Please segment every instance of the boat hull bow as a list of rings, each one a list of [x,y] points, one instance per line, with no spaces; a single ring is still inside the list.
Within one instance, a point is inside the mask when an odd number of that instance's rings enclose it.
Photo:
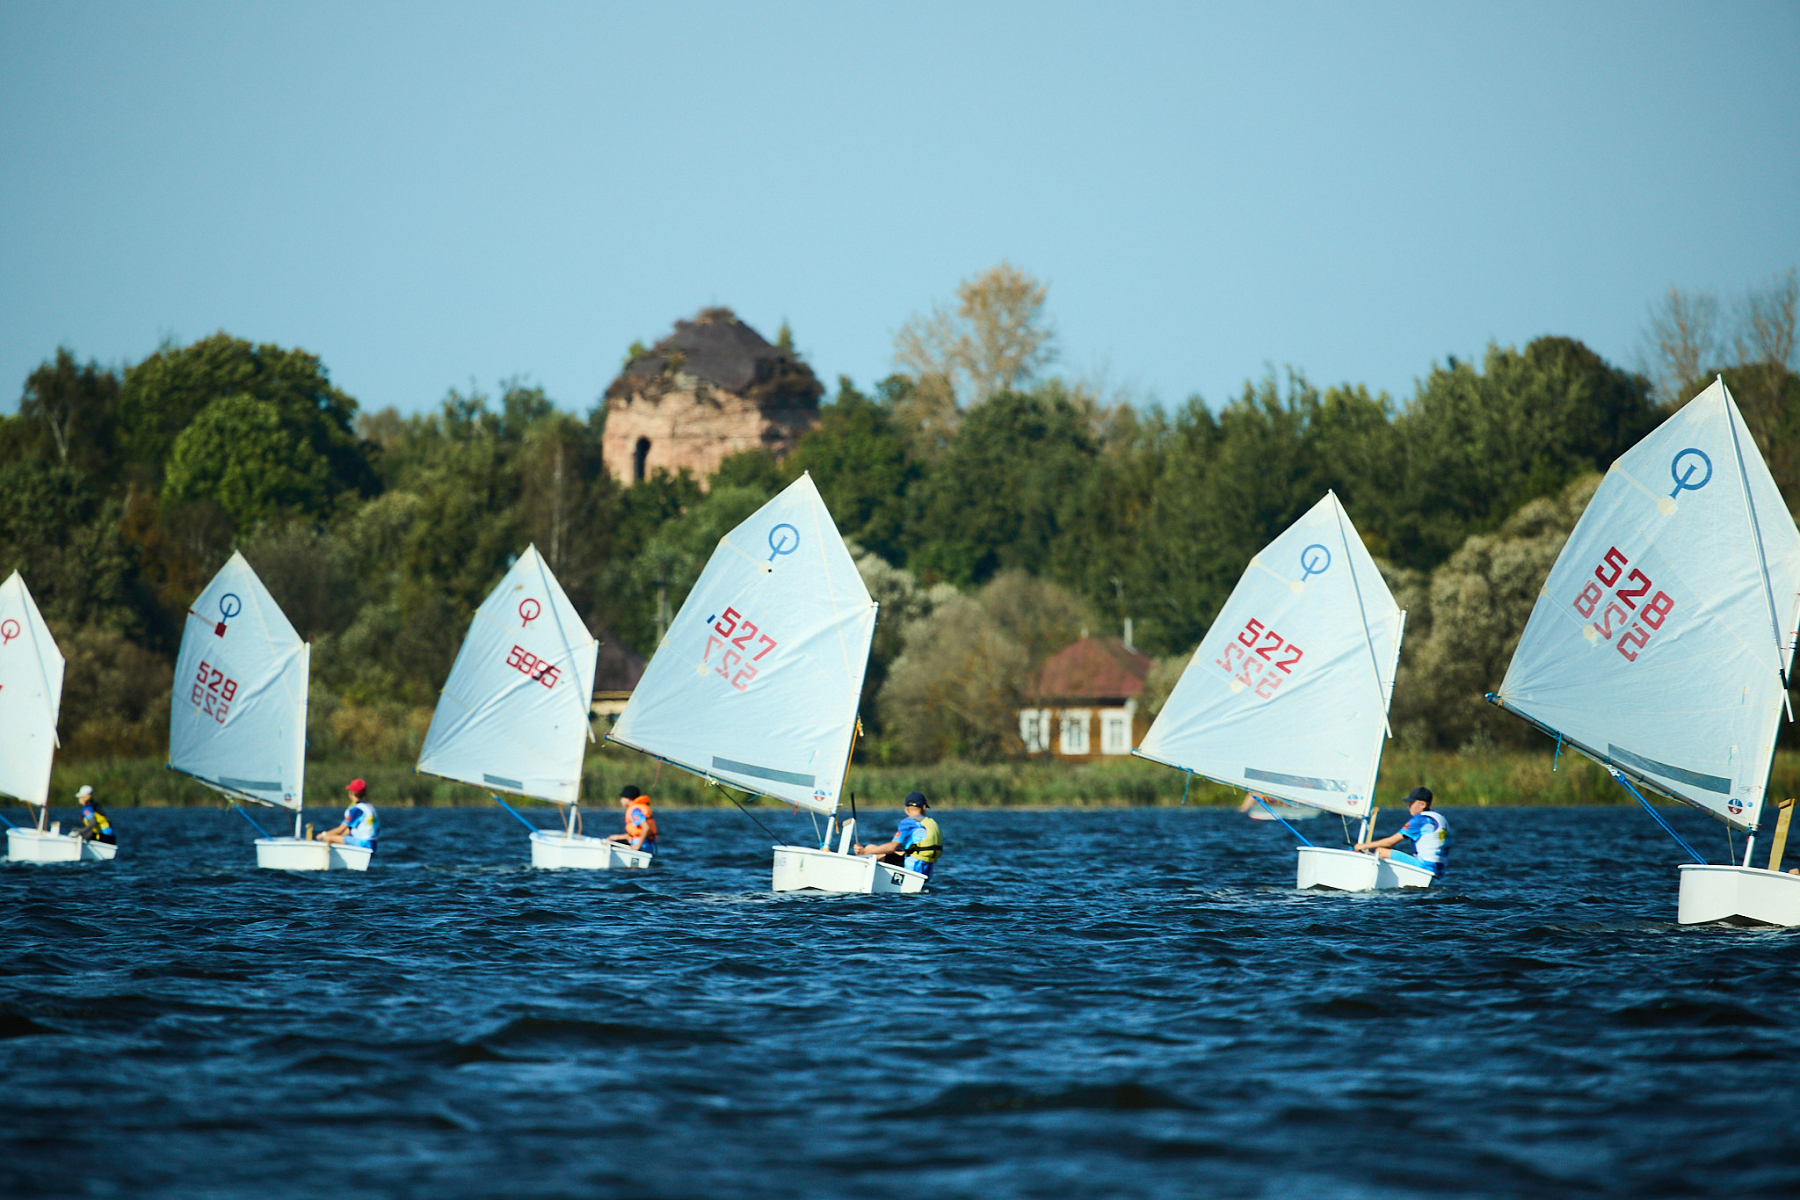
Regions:
[[[343,869],[366,871],[374,851],[370,848],[288,837],[280,838],[259,838],[255,840],[258,868],[301,871],[317,871]]]
[[[927,876],[903,867],[882,863],[872,856],[848,854],[810,847],[778,846],[774,848],[772,890],[776,892],[808,890],[848,894],[919,893],[924,889]]]
[[[1678,922],[1683,925],[1716,923],[1789,927],[1800,926],[1800,875],[1746,866],[1683,864],[1679,869]]]
[[[554,831],[539,830],[531,834],[531,866],[541,869],[643,869],[650,866],[654,855],[606,839]]]
[[[1297,887],[1301,889],[1321,889],[1354,892],[1403,888],[1427,888],[1435,878],[1430,870],[1370,854],[1350,850],[1309,846],[1300,848],[1297,857]]]

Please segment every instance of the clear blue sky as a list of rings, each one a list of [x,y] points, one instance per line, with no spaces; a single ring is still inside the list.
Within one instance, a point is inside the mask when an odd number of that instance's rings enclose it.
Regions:
[[[61,345],[113,365],[216,331],[313,350],[364,407],[428,408],[450,389],[522,374],[574,411],[591,406],[634,339],[653,340],[705,304],[727,304],[771,338],[784,317],[821,377],[869,384],[890,370],[892,332],[967,276],[1004,258],[1048,281],[1064,370],[1175,404],[1197,391],[1217,406],[1272,364],[1298,367],[1319,383],[1362,382],[1405,399],[1433,362],[1556,332],[1629,366],[1652,298],[1672,284],[1731,294],[1800,262],[1800,4],[1790,3],[1446,5],[952,4],[8,4],[0,8],[0,412],[14,409],[25,375]]]

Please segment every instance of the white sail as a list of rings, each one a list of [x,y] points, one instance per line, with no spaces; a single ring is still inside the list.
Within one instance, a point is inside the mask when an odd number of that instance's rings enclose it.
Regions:
[[[803,476],[724,537],[672,623],[610,736],[614,740],[722,782],[820,812],[834,812],[838,803],[877,613],[873,603],[810,476]]]
[[[438,703],[417,764],[420,771],[498,791],[566,804],[578,802],[598,646],[541,555],[531,545],[478,608]]]
[[[63,658],[20,574],[16,570],[0,586],[0,793],[40,806],[46,805],[53,756],[58,744],[56,733],[64,675]]]
[[[1252,559],[1136,753],[1246,791],[1348,815],[1367,815],[1378,769],[1404,617],[1334,493],[1330,493]]]
[[[1745,829],[1757,825],[1772,757],[1800,608],[1800,535],[1723,382],[1716,381],[1614,463],[1549,573],[1498,694],[1499,703],[1642,783]]]
[[[303,642],[241,553],[234,553],[189,609],[176,667],[171,712],[170,766],[230,795],[298,811],[302,803],[310,647]]]

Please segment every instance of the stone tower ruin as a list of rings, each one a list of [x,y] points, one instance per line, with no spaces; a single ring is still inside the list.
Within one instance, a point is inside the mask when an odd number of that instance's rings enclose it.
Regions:
[[[704,484],[728,454],[759,447],[780,458],[819,422],[818,401],[824,390],[809,367],[790,352],[768,342],[726,307],[702,309],[692,321],[677,321],[675,332],[632,360],[605,391],[606,419],[603,443],[604,464],[616,479],[628,486],[664,468],[673,475],[685,468]]]

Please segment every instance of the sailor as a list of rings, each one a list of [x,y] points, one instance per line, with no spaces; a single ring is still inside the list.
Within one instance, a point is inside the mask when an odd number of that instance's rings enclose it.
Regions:
[[[367,848],[372,851],[376,849],[378,838],[378,816],[374,807],[367,799],[367,785],[363,779],[355,779],[345,787],[351,798],[351,804],[346,810],[342,822],[336,828],[318,834],[318,840]]]
[[[1355,850],[1373,850],[1381,857],[1429,869],[1440,878],[1446,870],[1450,836],[1448,822],[1442,814],[1432,811],[1434,795],[1428,788],[1421,786],[1413,789],[1406,799],[1410,818],[1399,832],[1384,838],[1357,844]],[[1413,843],[1413,853],[1393,849],[1404,839]]]
[[[632,849],[654,854],[657,849],[657,829],[650,800],[637,787],[628,785],[621,790],[620,801],[624,816],[625,829],[623,833],[611,835],[605,840],[625,842]]]
[[[94,798],[94,789],[88,785],[83,785],[76,795],[82,806],[81,811],[83,825],[79,833],[83,839],[116,846],[116,835],[109,821]]]
[[[905,815],[892,839],[885,843],[873,845],[853,845],[853,852],[859,855],[873,856],[929,877],[943,849],[943,836],[938,823],[926,814],[929,806],[923,794],[915,791],[908,794],[903,803]]]

